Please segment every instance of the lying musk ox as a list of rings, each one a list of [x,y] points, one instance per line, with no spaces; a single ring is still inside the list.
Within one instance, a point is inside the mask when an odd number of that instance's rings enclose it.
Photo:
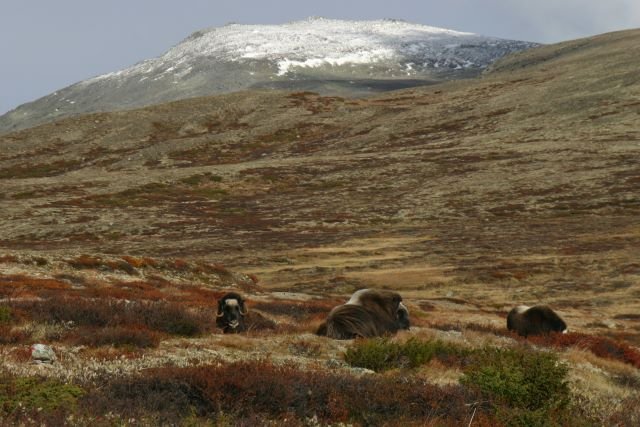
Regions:
[[[238,333],[252,330],[275,329],[276,325],[273,321],[256,312],[249,313],[244,299],[238,294],[234,292],[229,292],[218,301],[218,306],[216,320],[216,325],[223,330],[224,334],[231,333]]]
[[[375,337],[395,333],[401,329],[409,329],[410,325],[408,311],[399,294],[391,291],[370,289],[364,289],[355,292],[347,303],[333,308],[329,314],[326,321],[318,328],[316,334],[336,339],[345,339]]]
[[[245,317],[248,312],[246,308],[244,299],[239,294],[231,292],[223,296],[218,302],[218,308],[216,318],[216,325],[223,330],[224,333],[234,333],[243,332],[247,330],[245,322]]]
[[[521,336],[547,334],[551,332],[561,332],[566,333],[567,329],[566,323],[550,308],[544,305],[539,305],[534,307],[522,306],[516,307],[509,312],[507,318],[507,326],[508,330],[517,332]]]

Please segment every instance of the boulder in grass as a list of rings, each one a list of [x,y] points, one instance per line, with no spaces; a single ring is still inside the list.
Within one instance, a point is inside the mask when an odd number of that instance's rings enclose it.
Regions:
[[[32,360],[36,363],[46,363],[50,364],[54,363],[57,359],[55,353],[51,347],[47,345],[43,344],[33,344],[31,347],[31,356]]]

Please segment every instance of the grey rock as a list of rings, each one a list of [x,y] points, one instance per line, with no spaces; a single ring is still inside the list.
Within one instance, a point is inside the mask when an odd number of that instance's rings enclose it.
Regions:
[[[51,364],[56,362],[57,358],[55,353],[53,349],[49,345],[41,344],[33,344],[31,347],[31,357],[34,362],[39,363],[46,363]]]

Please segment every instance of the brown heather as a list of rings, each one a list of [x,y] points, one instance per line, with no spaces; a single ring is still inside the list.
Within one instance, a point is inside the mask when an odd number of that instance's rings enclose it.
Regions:
[[[89,394],[84,405],[94,406],[92,412],[101,413],[114,409],[124,417],[137,417],[143,414],[166,418],[168,422],[178,422],[192,412],[201,417],[214,417],[222,413],[230,415],[235,422],[244,423],[252,419],[281,421],[286,419],[301,420],[317,417],[321,423],[350,422],[359,425],[397,425],[409,423],[456,425],[469,420],[473,411],[467,404],[479,399],[458,386],[440,388],[398,376],[382,377],[366,376],[358,378],[315,370],[303,371],[291,366],[276,366],[264,361],[180,369],[166,368],[146,372],[144,376],[113,382],[94,395]],[[481,412],[477,420],[488,417]]]

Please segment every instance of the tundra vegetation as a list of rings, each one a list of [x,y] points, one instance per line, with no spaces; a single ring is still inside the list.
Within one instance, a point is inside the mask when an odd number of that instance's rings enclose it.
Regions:
[[[503,312],[488,316],[502,320],[501,325],[440,321],[439,314],[449,316],[436,299],[408,304],[415,322],[412,330],[399,332],[397,336],[339,341],[313,334],[339,300],[333,297],[317,297],[294,300],[265,291],[249,277],[225,269],[171,259],[101,256],[48,259],[45,268],[55,267],[56,276],[48,278],[17,274],[0,276],[2,299],[0,306],[0,350],[4,362],[0,372],[0,418],[4,424],[44,425],[249,425],[287,422],[292,425],[326,425],[340,423],[359,425],[515,425],[633,425],[640,415],[634,403],[640,381],[640,350],[623,336],[614,338],[591,333],[548,334],[525,338],[507,329]],[[217,304],[230,288],[243,286],[246,307],[275,322],[276,327],[256,328],[240,334],[226,335],[216,326]],[[29,346],[36,342],[50,344],[59,357],[52,365],[30,363]],[[31,258],[17,256],[3,265],[32,265]],[[119,259],[130,264],[133,270],[113,268]],[[583,382],[590,383],[594,389],[584,392]]]
[[[639,425],[640,355],[640,178],[637,165],[640,137],[639,31],[628,31],[536,49],[501,60],[481,78],[401,91],[364,99],[330,98],[313,93],[250,92],[187,100],[133,111],[79,116],[0,136],[0,425],[337,425],[530,426]],[[411,329],[374,339],[336,340],[314,335],[331,310],[365,287],[399,292],[410,314]],[[518,305],[548,305],[568,324],[568,333],[523,337],[506,329],[507,312]],[[230,291],[244,296],[248,310],[270,321],[240,334],[224,334],[216,325],[217,301]],[[51,345],[58,359],[52,364],[31,364],[29,349],[34,342]]]

